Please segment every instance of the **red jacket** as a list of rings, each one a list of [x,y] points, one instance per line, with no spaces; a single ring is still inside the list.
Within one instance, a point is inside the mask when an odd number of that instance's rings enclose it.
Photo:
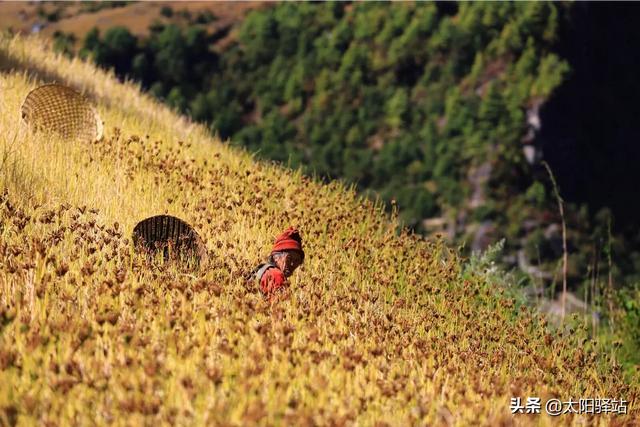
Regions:
[[[260,285],[262,292],[268,295],[286,286],[287,282],[283,272],[276,267],[271,267],[264,272],[260,281]]]

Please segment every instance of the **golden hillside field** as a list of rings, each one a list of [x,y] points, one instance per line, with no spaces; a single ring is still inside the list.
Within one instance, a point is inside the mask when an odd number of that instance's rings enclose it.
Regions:
[[[2,1],[0,5],[0,29],[29,34],[35,26],[41,25],[41,35],[51,38],[56,31],[73,34],[78,41],[78,49],[87,33],[95,27],[103,33],[114,26],[124,26],[137,36],[145,36],[149,34],[149,28],[154,22],[171,23],[188,26],[187,20],[178,15],[187,13],[194,17],[203,12],[210,12],[217,18],[205,26],[211,33],[227,28],[230,28],[250,10],[266,6],[264,1],[218,1],[134,2],[118,7],[106,7],[93,11],[89,6],[100,6],[96,3],[41,1],[36,2],[14,1]],[[175,14],[170,20],[161,15],[161,11],[163,7],[170,7]],[[38,12],[45,14],[57,13],[60,17],[54,22],[50,22]]]
[[[618,365],[594,351],[595,345],[580,328],[560,336],[549,334],[541,317],[517,305],[484,271],[464,269],[456,253],[442,244],[397,231],[381,205],[365,201],[340,184],[324,185],[278,166],[259,162],[209,136],[205,128],[187,121],[145,95],[90,65],[50,54],[39,40],[1,38],[0,43],[0,399],[0,425],[427,425],[632,425],[637,417],[638,388],[623,382]],[[66,83],[93,99],[105,123],[105,139],[96,143],[78,143],[28,131],[19,121],[20,106],[27,93],[40,84],[54,81]],[[211,260],[200,273],[191,275],[146,266],[131,250],[131,231],[138,220],[166,212],[191,222],[206,243]],[[289,225],[297,225],[303,234],[306,262],[294,275],[289,294],[270,304],[243,277],[269,253],[273,237]],[[630,402],[627,415],[541,415],[510,414],[510,397],[551,399],[622,398]]]

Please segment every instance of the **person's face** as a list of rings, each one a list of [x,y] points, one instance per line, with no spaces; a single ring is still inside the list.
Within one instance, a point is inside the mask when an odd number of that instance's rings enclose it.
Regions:
[[[283,271],[283,272],[286,277],[290,276],[294,272],[296,268],[302,264],[302,258],[301,254],[297,251],[284,251],[280,256],[276,257],[275,261],[279,269]]]

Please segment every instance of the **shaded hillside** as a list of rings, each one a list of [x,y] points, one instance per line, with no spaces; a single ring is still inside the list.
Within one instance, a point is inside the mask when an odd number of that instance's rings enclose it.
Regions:
[[[571,77],[554,94],[541,110],[542,127],[538,142],[556,173],[566,199],[578,203],[586,203],[593,211],[605,207],[610,208],[620,228],[630,228],[637,233],[637,218],[640,211],[640,205],[634,196],[640,161],[640,126],[635,113],[635,104],[640,95],[640,85],[636,77],[640,71],[640,57],[636,48],[640,39],[635,27],[636,18],[640,13],[640,6],[632,3],[604,4],[576,4],[570,21],[562,26],[558,53],[569,61],[572,69]]]
[[[2,166],[0,174],[0,420],[9,424],[107,424],[120,422],[186,424],[357,424],[361,425],[547,423],[551,418],[509,413],[511,396],[540,396],[544,401],[553,397],[604,396],[631,401],[628,415],[567,415],[553,420],[564,424],[633,422],[638,389],[623,383],[618,365],[600,353],[581,327],[556,337],[546,330],[545,321],[508,297],[508,286],[483,263],[462,267],[456,254],[442,244],[396,230],[396,224],[377,206],[338,184],[324,185],[269,163],[262,163],[211,138],[204,127],[190,123],[127,85],[85,63],[63,59],[42,50],[40,41],[0,39],[2,104],[0,112]],[[16,120],[23,97],[44,78],[71,84],[93,100],[106,124],[106,137],[98,143],[80,144],[26,131]],[[183,217],[204,237],[212,262],[197,275],[182,275],[169,269],[152,270],[130,252],[130,233],[137,219],[162,212]],[[293,222],[302,230],[307,261],[293,278],[289,296],[271,305],[242,277],[268,252],[272,236]]]

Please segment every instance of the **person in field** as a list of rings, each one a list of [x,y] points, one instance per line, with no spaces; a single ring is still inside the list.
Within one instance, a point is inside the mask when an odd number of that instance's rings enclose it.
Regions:
[[[254,277],[258,283],[263,294],[271,298],[279,291],[286,289],[289,283],[287,279],[304,261],[304,252],[302,248],[302,240],[298,230],[292,227],[288,227],[283,233],[276,237],[273,247],[266,263],[259,265],[254,271]]]

